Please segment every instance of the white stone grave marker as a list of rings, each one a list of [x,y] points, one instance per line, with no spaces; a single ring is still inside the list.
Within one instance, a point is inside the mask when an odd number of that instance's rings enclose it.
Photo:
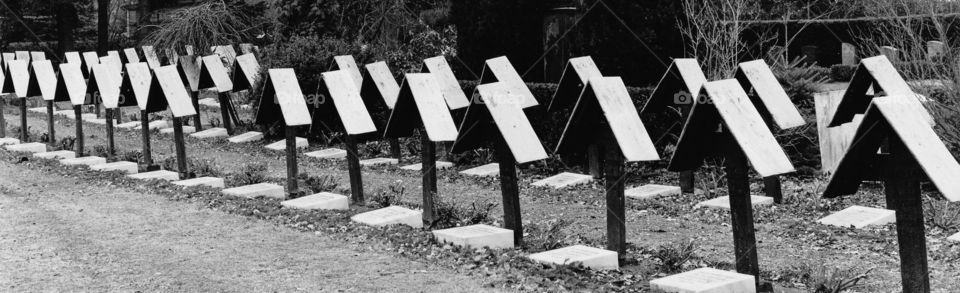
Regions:
[[[196,132],[196,131],[195,127],[191,126],[183,126],[182,130],[184,134],[192,134]],[[160,129],[160,133],[163,134],[173,134],[174,132],[174,128],[162,128],[164,129]]]
[[[271,150],[282,151],[286,149],[286,140],[282,140],[275,142],[264,147]],[[295,145],[297,149],[305,148],[309,146],[308,139],[300,137],[295,137]]]
[[[19,139],[15,138],[5,137],[4,138],[0,138],[0,146],[16,144],[18,144],[20,143]]]
[[[329,209],[338,210],[345,210],[349,209],[349,201],[348,197],[342,195],[325,192],[285,201],[281,202],[281,205],[285,207],[297,209],[320,209],[325,210]]]
[[[729,197],[727,196],[723,196],[707,200],[699,203],[694,207],[701,207],[725,210],[730,210]],[[772,205],[773,203],[773,198],[764,196],[751,195],[751,202],[754,207]]]
[[[75,158],[61,160],[60,163],[64,165],[83,165],[90,166],[102,164],[106,164],[106,159],[102,157],[92,156],[85,157]]]
[[[883,225],[896,222],[896,218],[895,211],[886,209],[875,208],[860,206],[852,206],[845,209],[818,220],[818,222],[822,224],[843,227],[853,227],[858,229],[873,225]]]
[[[702,268],[657,279],[650,281],[650,288],[669,292],[756,292],[754,276],[710,268]]]
[[[196,178],[178,181],[173,182],[173,184],[186,187],[199,186],[206,186],[216,188],[225,188],[225,183],[222,178],[210,177],[199,177]]]
[[[217,127],[219,128],[212,128],[190,134],[190,136],[196,138],[201,139],[205,139],[223,137],[228,137],[229,135],[226,129]]]
[[[423,224],[422,221],[422,211],[418,210],[413,210],[398,206],[392,206],[380,209],[355,215],[351,217],[352,221],[367,225],[376,227],[385,226],[396,224],[401,224],[416,228],[421,228]]]
[[[135,174],[139,172],[138,164],[133,162],[123,161],[107,163],[90,166],[91,170],[98,171],[107,172],[116,171],[120,171],[126,174]]]
[[[567,247],[543,252],[529,255],[528,257],[536,262],[563,265],[579,262],[585,267],[597,270],[619,269],[617,252],[613,251],[581,245],[574,245]]]
[[[232,143],[245,143],[259,141],[263,139],[263,134],[260,132],[252,131],[232,137],[227,140]]]
[[[5,148],[10,151],[15,152],[41,153],[47,152],[46,145],[42,143],[35,142],[33,143],[27,143],[11,145],[7,145]]]
[[[168,181],[174,181],[179,180],[179,174],[176,172],[165,170],[157,170],[159,171],[154,171],[135,174],[128,175],[127,177],[134,179],[141,180],[155,180],[153,179]]]
[[[645,185],[629,189],[625,191],[625,196],[638,199],[651,199],[661,197],[680,195],[681,191],[680,187],[676,186],[670,186],[654,184]]]
[[[61,150],[59,151],[54,151],[41,153],[37,153],[33,155],[34,158],[43,159],[54,159],[58,160],[69,159],[75,158],[75,152],[67,150]]]
[[[252,198],[263,197],[283,199],[286,195],[282,186],[270,183],[260,183],[226,189],[221,192],[225,195],[230,196]]]
[[[560,189],[572,186],[589,183],[593,181],[593,177],[589,175],[579,174],[567,172],[564,172],[553,176],[533,183],[532,186],[543,187],[552,187],[556,189]]]
[[[960,233],[957,233],[952,236],[948,237],[948,240],[956,242],[960,242]]]
[[[361,166],[368,166],[389,165],[394,165],[398,164],[398,160],[395,158],[375,158],[371,159],[361,160],[360,163]]]
[[[421,163],[415,163],[417,164],[413,164],[401,167],[400,169],[411,171],[419,171],[423,168]],[[436,169],[440,170],[449,168],[453,167],[453,163],[444,161],[436,161]]]
[[[321,159],[341,159],[347,157],[347,152],[344,150],[336,148],[330,148],[312,152],[310,152],[305,154],[306,156]]]
[[[466,226],[433,231],[433,235],[439,242],[444,243],[448,242],[454,245],[467,247],[478,248],[487,247],[493,249],[511,248],[514,247],[513,232],[512,230],[495,227],[481,224]]]
[[[499,176],[499,163],[491,163],[462,171],[461,170],[460,174],[467,175],[485,177],[495,177]]]

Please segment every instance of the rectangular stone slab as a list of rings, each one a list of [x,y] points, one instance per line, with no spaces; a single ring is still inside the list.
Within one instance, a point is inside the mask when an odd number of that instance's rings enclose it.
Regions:
[[[120,162],[115,162],[96,165],[90,166],[91,170],[98,171],[106,172],[115,171],[120,171],[126,174],[135,174],[139,172],[139,167],[137,163],[125,161],[118,161]]]
[[[9,145],[5,146],[6,149],[13,152],[43,153],[47,151],[46,144],[35,142],[33,143],[28,143]]]
[[[349,198],[342,195],[325,192],[298,198],[281,202],[281,205],[288,208],[301,209],[317,209],[326,210],[330,209],[337,210],[345,210],[349,209]]]
[[[682,190],[677,186],[670,186],[654,184],[645,185],[629,189],[625,191],[625,196],[638,199],[651,199],[661,197],[680,195]]]
[[[344,150],[336,148],[329,148],[322,150],[311,152],[305,154],[306,156],[315,158],[324,159],[341,159],[347,157],[347,152]]]
[[[361,166],[368,166],[389,165],[394,165],[398,164],[398,160],[394,158],[372,158],[374,159],[370,159],[362,160],[359,162]]]
[[[896,216],[895,211],[886,209],[866,207],[862,206],[852,206],[845,209],[818,220],[818,223],[834,226],[843,227],[853,227],[859,229],[869,226],[878,225],[884,225],[896,222]]]
[[[486,248],[497,249],[510,248],[514,247],[513,231],[511,230],[480,224],[475,225],[438,230],[432,232],[437,241],[443,243],[450,243],[457,246],[476,248]]]
[[[754,280],[754,276],[709,268],[700,268],[694,270],[657,279],[650,281],[650,286],[652,289],[661,290],[665,292],[756,292]]]
[[[462,171],[461,170],[460,174],[467,175],[485,177],[494,177],[499,176],[499,163],[491,163]]]
[[[155,180],[174,181],[179,180],[179,174],[176,172],[165,170],[157,170],[159,171],[154,171],[135,174],[128,175],[127,177],[134,179],[141,180]]]
[[[184,134],[192,134],[196,132],[195,127],[191,126],[183,126],[182,129]],[[160,130],[161,135],[162,134],[173,134],[174,132],[174,128],[164,128]]]
[[[127,122],[115,125],[116,128],[123,129],[135,129],[139,128],[141,124],[140,121],[129,121],[131,122]]]
[[[286,149],[286,140],[282,140],[275,142],[264,147],[271,150],[281,151]],[[297,137],[295,139],[295,144],[297,149],[307,148],[309,145],[307,138]]]
[[[161,129],[169,127],[168,121],[164,120],[156,120],[148,123],[148,129],[150,130]]]
[[[69,159],[75,158],[75,152],[67,150],[61,150],[59,151],[55,151],[40,153],[36,153],[32,156],[35,158],[44,159],[54,159],[58,160]]]
[[[436,161],[436,169],[440,170],[449,168],[453,167],[453,163],[444,161]],[[400,169],[412,171],[419,171],[423,168],[421,163],[415,163],[417,164],[413,164],[401,167]]]
[[[198,100],[198,104],[201,106],[206,106],[214,108],[218,108],[220,107],[219,102],[217,99],[213,98],[206,98]]]
[[[222,195],[251,198],[263,197],[283,199],[287,196],[286,195],[282,186],[270,183],[258,183],[260,184],[255,184],[231,188],[222,190]]]
[[[83,157],[70,159],[65,159],[60,161],[61,164],[66,165],[83,165],[90,166],[102,164],[106,164],[106,159],[102,157],[92,156]]]
[[[100,125],[104,125],[106,124],[106,120],[103,118],[91,118],[89,119],[84,119],[83,121],[88,123]]]
[[[230,136],[225,128],[211,128],[198,132],[193,133],[189,135],[194,138],[203,139],[211,138],[226,137]]]
[[[585,184],[593,181],[593,176],[566,172],[564,172],[536,182],[531,185],[539,187],[551,187],[556,189],[560,189],[582,184]]]
[[[34,108],[29,108],[28,110],[29,112],[40,113],[46,113],[46,108],[44,107],[38,107]]]
[[[238,135],[237,135],[228,139],[229,142],[234,143],[245,143],[259,141],[263,139],[263,134],[260,132],[253,131]]]
[[[585,267],[597,270],[612,270],[619,269],[617,252],[608,250],[580,245],[575,245],[566,247],[529,255],[528,258],[537,262],[559,265],[564,265],[579,262]]]
[[[196,186],[206,186],[216,188],[225,188],[225,183],[222,178],[210,177],[199,177],[196,178],[178,181],[173,182],[173,184],[181,186],[189,187]]]
[[[20,142],[20,140],[15,138],[5,137],[4,138],[0,138],[0,146],[15,144],[19,144]]]
[[[698,208],[701,207],[725,210],[730,210],[729,200],[729,196],[723,196],[707,200],[699,203],[694,206]],[[773,198],[764,196],[759,196],[751,195],[751,202],[754,207],[773,205]]]
[[[948,240],[955,242],[960,242],[960,233],[958,233],[953,235],[949,237],[948,236]]]
[[[377,227],[398,224],[406,225],[411,227],[418,228],[422,228],[422,211],[418,210],[413,210],[398,206],[392,206],[351,216],[351,220],[358,223]]]

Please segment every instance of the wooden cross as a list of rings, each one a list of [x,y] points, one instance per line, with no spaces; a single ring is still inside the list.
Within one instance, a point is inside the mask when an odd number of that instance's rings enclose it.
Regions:
[[[233,67],[234,63],[236,60],[238,54],[235,50],[232,45],[223,45],[219,46],[215,46],[210,49],[216,55],[220,56],[222,58],[222,62],[225,62],[224,66],[228,70]]]
[[[137,101],[134,99],[127,99],[121,95],[120,87],[122,80],[122,75],[118,72],[114,72],[114,67],[108,64],[99,64],[94,66],[93,70],[88,81],[87,92],[102,101],[107,112],[105,116],[105,122],[108,141],[108,155],[112,159],[115,154],[114,125],[113,119],[115,111],[118,111],[120,107],[135,106]]]
[[[871,99],[877,96],[896,96],[908,99],[903,103],[903,107],[909,107],[921,113],[926,121],[933,125],[934,121],[931,115],[926,110],[920,102],[926,99],[913,92],[911,88],[899,74],[888,58],[883,55],[874,57],[862,59],[860,64],[857,68],[829,126],[834,127],[852,121],[855,115],[864,113],[870,103]],[[873,93],[869,93],[872,85]]]
[[[59,65],[60,73],[57,83],[55,100],[60,101],[69,100],[73,106],[76,123],[76,139],[75,143],[76,151],[76,157],[83,157],[84,151],[84,138],[82,126],[82,106],[91,103],[91,100],[86,93],[87,84],[80,64],[70,63],[63,63]]]
[[[29,141],[26,106],[27,102],[29,81],[32,73],[29,68],[29,61],[19,59],[10,61],[9,60],[7,68],[5,68],[2,88],[2,92],[9,93],[14,93],[20,101],[21,130],[20,139],[24,143]]]
[[[271,112],[275,115],[279,112],[278,118],[284,123],[285,131],[287,166],[287,193],[292,198],[296,197],[299,192],[297,184],[298,171],[296,137],[296,126],[310,125],[312,121],[305,98],[302,92],[294,70],[290,68],[283,69],[269,69],[263,94],[260,99],[261,105],[260,111],[266,111]]]
[[[937,188],[943,197],[952,202],[960,201],[960,166],[918,109],[906,105],[915,98],[913,94],[902,96],[886,96],[872,99],[865,112],[862,122],[857,129],[852,143],[832,175],[823,195],[829,198],[855,194],[867,171],[879,167],[884,183],[888,209],[895,210],[901,269],[903,292],[930,292],[922,198],[919,184],[926,176]],[[886,142],[888,146],[885,152],[877,155],[877,149]]]
[[[425,226],[431,226],[435,220],[434,197],[437,192],[436,169],[436,142],[454,142],[457,137],[457,129],[437,82],[432,74],[418,73],[406,74],[399,96],[386,126],[385,137],[410,137],[416,129],[420,129],[421,149],[421,168],[423,180],[423,221]]]
[[[91,51],[89,52],[84,52],[82,55],[84,62],[82,66],[84,77],[88,76],[94,64],[99,64],[100,60],[97,52]]]
[[[150,92],[147,105],[148,110],[158,108],[156,107],[162,103],[158,100],[164,100],[169,108],[173,116],[173,122],[175,145],[178,164],[178,170],[181,179],[186,179],[194,177],[188,170],[187,161],[185,150],[183,127],[182,118],[197,114],[197,110],[191,105],[190,98],[185,86],[180,77],[176,66],[169,65],[154,69],[153,79],[150,83]]]
[[[620,77],[610,77],[594,76],[589,79],[586,86],[573,108],[569,119],[555,151],[558,154],[583,154],[593,142],[598,142],[605,155],[604,167],[607,211],[607,250],[617,251],[622,263],[626,254],[625,197],[625,183],[624,162],[659,161],[660,157],[641,120],[626,87]]]
[[[569,108],[574,106],[587,84],[591,77],[603,76],[590,56],[571,58],[568,62],[558,83],[558,87],[553,96],[547,111],[562,120],[567,120],[569,117]],[[603,168],[602,157],[598,144],[591,144],[587,150],[587,158],[585,166],[586,172],[597,178],[603,175]]]
[[[457,113],[465,111],[470,104],[470,100],[460,85],[458,80],[447,61],[443,55],[425,59],[421,68],[421,73],[432,73],[437,81],[442,92],[449,109],[453,112]]]
[[[385,130],[386,123],[400,93],[400,86],[397,82],[386,62],[382,61],[365,65],[366,70],[362,78],[362,86],[360,89],[360,95],[368,112],[379,130]],[[398,162],[402,161],[401,149],[398,138],[387,138],[392,157],[396,158]],[[380,135],[382,138],[383,134],[381,131]]]
[[[806,123],[794,104],[764,60],[758,60],[740,63],[736,72],[735,77],[745,91],[755,93],[754,105],[759,111],[770,129],[774,124],[781,129],[789,129],[802,126]],[[778,175],[763,178],[765,191],[767,196],[773,198],[774,202],[778,204],[782,203],[783,199],[780,179]]]
[[[697,60],[685,58],[676,58],[671,64],[639,113],[643,116],[650,116],[665,109],[670,106],[678,107],[683,123],[687,120],[693,104],[701,102],[698,95],[702,86],[707,80]],[[679,184],[683,193],[693,193],[695,189],[694,171],[690,170],[679,170]],[[665,133],[671,130],[666,128]]]
[[[142,63],[130,63],[125,65],[126,69],[126,73],[123,78],[120,89],[121,93],[127,99],[134,98],[140,111],[140,116],[143,153],[143,163],[146,170],[158,170],[159,166],[154,165],[152,157],[149,123],[149,118],[150,110],[156,111],[160,108],[166,109],[166,100],[159,97],[155,98],[162,100],[162,107],[149,108],[150,102],[150,91],[153,79],[153,73],[148,64]]]
[[[362,88],[363,81],[363,77],[355,60],[352,55],[343,55],[339,56],[335,56],[334,61],[329,67],[329,71],[342,70],[349,73],[351,77],[351,79],[354,83],[356,88]]]
[[[232,84],[233,82],[233,91],[237,92],[244,90],[250,90],[256,85],[260,78],[260,66],[256,58],[253,54],[246,54],[237,56],[234,64]]]
[[[668,169],[672,171],[695,169],[702,164],[705,157],[712,152],[705,145],[719,145],[721,149],[720,153],[725,159],[726,178],[728,185],[737,272],[754,276],[759,284],[759,271],[747,164],[748,160],[759,175],[766,177],[793,172],[794,169],[788,158],[737,80],[729,79],[704,83],[701,95],[707,100],[693,104]]]
[[[48,119],[48,141],[50,145],[56,145],[54,121],[54,104],[56,95],[57,75],[50,60],[41,60],[32,62],[31,67],[33,74],[31,74],[27,92],[27,96],[41,96],[46,103]]]
[[[199,82],[202,59],[193,55],[187,55],[179,57],[179,62],[175,63],[181,78],[188,87],[191,97],[193,107],[199,112],[194,118],[195,130],[199,132],[203,130],[201,118],[199,111]]]
[[[224,127],[231,136],[234,133],[231,119],[237,118],[236,114],[230,99],[230,93],[233,89],[234,85],[219,55],[210,55],[202,58],[200,64],[200,68],[198,86],[199,89],[207,89],[212,88],[218,92],[220,110]]]
[[[321,77],[333,103],[334,109],[338,115],[340,123],[336,127],[345,133],[345,141],[349,174],[351,185],[351,198],[356,203],[361,203],[365,201],[362,182],[361,167],[359,163],[357,144],[358,138],[366,134],[377,133],[377,128],[365,106],[359,90],[354,86],[354,82],[350,73],[343,70],[324,72]]]
[[[493,140],[500,170],[501,189],[504,212],[504,227],[513,231],[515,245],[522,246],[523,240],[523,230],[516,165],[546,159],[547,155],[539,139],[522,108],[516,101],[508,87],[500,82],[477,86],[481,101],[471,103],[467,109],[458,132],[458,137],[452,148],[452,152],[459,153],[483,147]]]

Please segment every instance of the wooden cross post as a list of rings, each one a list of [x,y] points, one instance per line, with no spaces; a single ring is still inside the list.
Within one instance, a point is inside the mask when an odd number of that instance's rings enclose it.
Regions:
[[[46,101],[48,120],[48,137],[49,137],[48,141],[51,146],[56,145],[54,115],[54,102],[55,101],[51,100]]]
[[[114,121],[113,123],[114,112],[119,109],[106,109],[105,120],[106,132],[108,140],[108,159],[112,160],[115,154],[115,150]]]
[[[20,139],[22,143],[29,142],[29,134],[27,120],[27,97],[21,97],[19,106],[21,114],[21,135]]]
[[[151,146],[150,132],[149,125],[149,114],[147,110],[141,110],[140,120],[141,122],[142,145],[143,149],[142,154],[143,158],[143,162],[147,170],[152,170],[159,169],[159,166],[155,166],[153,162]]]
[[[231,117],[229,112],[231,103],[230,100],[230,92],[223,92],[218,94],[219,102],[220,106],[220,111],[223,125],[229,135],[234,135],[234,129],[232,124]]]
[[[178,171],[181,179],[187,179],[192,178],[189,173],[186,155],[184,139],[183,125],[182,118],[174,116],[173,120],[174,136],[174,140],[177,160],[178,166]]]
[[[400,86],[391,72],[386,62],[381,61],[365,65],[366,70],[363,74],[360,90],[360,94],[365,106],[376,124],[378,129],[383,130],[400,92]],[[385,139],[389,146],[390,152],[390,156],[398,160],[398,164],[402,163],[402,152],[399,138],[395,137],[386,137]],[[351,65],[352,59],[348,58],[336,58],[337,67],[345,69],[353,77],[356,72],[350,68],[356,65]]]
[[[435,208],[435,197],[438,191],[436,172],[436,144],[430,140],[428,135],[425,129],[421,127],[420,131],[421,153],[421,165],[423,197],[423,222],[426,224],[432,224],[436,219]]]
[[[389,117],[384,133],[384,137],[408,137],[418,130],[421,142],[421,169],[423,180],[423,223],[425,227],[431,227],[436,219],[434,206],[438,192],[436,173],[436,144],[457,140],[457,130],[436,79],[431,73],[411,73],[406,75],[395,105]]]
[[[351,188],[351,200],[355,203],[362,204],[365,202],[362,179],[362,168],[359,162],[358,150],[356,140],[350,135],[345,135],[345,146],[347,154],[346,160],[348,165],[348,170]]]
[[[514,237],[514,245],[518,247],[522,247],[523,239],[523,228],[521,210],[519,196],[519,189],[518,178],[516,168],[516,160],[503,137],[499,135],[494,146],[494,151],[497,157],[499,168],[500,182],[504,215],[504,228],[512,230]]]
[[[298,187],[298,168],[297,157],[296,134],[296,130],[294,126],[285,126],[285,146],[287,170],[287,190],[288,198],[296,198],[299,192]]]
[[[622,266],[626,256],[626,247],[625,198],[625,176],[624,169],[625,161],[615,138],[611,136],[604,140],[605,151],[604,162],[604,166],[606,201],[607,250],[618,252],[619,260]]]
[[[920,179],[924,176],[909,151],[901,140],[897,138],[891,138],[888,145],[889,154],[885,155],[882,163],[883,169],[883,176],[887,205],[896,211],[896,225],[901,263],[901,272],[903,292],[930,292],[930,286],[925,233],[925,226],[923,216],[923,204],[920,189]]]
[[[199,114],[200,110],[199,103],[199,91],[192,91],[191,94],[191,99],[193,107],[198,110],[198,114],[193,117],[194,127],[195,127],[195,131],[199,132],[203,130],[201,117]]]
[[[752,206],[747,161],[738,143],[732,137],[728,137],[724,143],[724,153],[725,161],[724,166],[728,188],[732,229],[734,238],[735,264],[737,272],[754,276],[759,280],[759,266],[755,232],[753,220],[753,210]]]
[[[6,99],[1,95],[0,96],[0,138],[5,137],[6,137],[6,121],[4,115],[4,107],[6,103]]]
[[[668,169],[672,171],[685,170],[692,170],[703,163],[704,158],[715,154],[703,148],[704,144],[719,142],[721,151],[719,155],[724,157],[733,236],[736,268],[739,273],[752,275],[758,287],[760,283],[759,266],[750,190],[748,161],[760,176],[767,177],[793,172],[794,168],[786,155],[741,86],[735,78],[704,83],[700,95],[707,100],[693,104]]]
[[[75,122],[76,128],[75,126],[76,132],[76,141],[75,139],[76,152],[75,157],[83,157],[84,153],[84,137],[82,123],[82,112],[81,105],[75,105],[73,106],[76,123]]]

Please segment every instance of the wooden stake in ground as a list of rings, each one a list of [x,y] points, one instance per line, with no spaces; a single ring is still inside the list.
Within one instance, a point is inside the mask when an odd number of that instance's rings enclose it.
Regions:
[[[417,73],[413,74],[406,74],[397,102],[392,112],[385,131],[385,137],[410,137],[416,129],[420,131],[423,155],[422,153],[421,171],[423,178],[423,218],[424,226],[431,227],[435,219],[434,203],[437,192],[436,183],[435,153],[433,153],[435,143],[456,141],[457,135],[457,130],[437,82],[432,74]]]
[[[502,197],[504,212],[504,227],[513,231],[515,246],[523,246],[523,230],[516,165],[546,159],[547,155],[537,135],[520,105],[516,103],[507,87],[502,82],[478,85],[477,90],[480,95],[480,100],[469,105],[459,130],[457,139],[451,152],[460,153],[487,146],[492,140],[499,166]]]
[[[180,56],[179,62],[174,63],[177,67],[183,83],[187,85],[191,94],[192,106],[197,109],[198,113],[194,118],[194,123],[195,131],[199,132],[203,130],[201,118],[199,114],[199,89],[200,70],[202,59],[192,55]]]
[[[884,184],[888,208],[896,210],[896,216],[903,292],[930,292],[929,273],[927,262],[922,200],[920,189],[920,181],[927,177],[946,199],[952,202],[960,201],[960,181],[955,180],[960,174],[960,166],[926,120],[924,113],[913,107],[904,106],[905,101],[913,99],[914,94],[903,96],[891,96],[872,99],[850,146],[834,172],[823,194],[829,198],[855,194],[869,169],[880,167]],[[885,142],[889,143],[886,152],[878,155],[877,151]]]
[[[87,92],[101,100],[107,112],[106,119],[106,129],[108,140],[108,155],[111,160],[115,155],[115,139],[113,113],[119,111],[120,107],[132,106],[136,105],[136,99],[126,99],[121,93],[120,89],[122,78],[121,72],[114,71],[116,67],[105,64],[94,65],[89,78]]]
[[[200,66],[199,82],[198,89],[214,89],[218,94],[222,122],[224,127],[230,135],[234,134],[231,112],[233,108],[230,97],[230,93],[233,89],[233,84],[219,55],[210,55],[202,58]]]
[[[360,93],[360,89],[356,87],[351,74],[347,71],[340,70],[336,71],[325,72],[321,75],[323,82],[322,87],[332,100],[332,105],[327,105],[329,113],[336,112],[339,123],[331,126],[345,134],[345,143],[351,183],[351,197],[356,204],[365,202],[358,152],[356,145],[358,141],[363,141],[378,133],[375,123],[364,105]]]
[[[123,78],[120,89],[122,97],[126,100],[135,99],[137,107],[140,111],[140,124],[142,139],[142,153],[144,169],[150,171],[160,170],[160,166],[154,164],[152,156],[149,125],[150,121],[149,117],[150,113],[160,112],[167,109],[167,103],[165,98],[158,96],[151,99],[151,89],[153,78],[153,73],[148,64],[140,63],[130,63],[125,65],[126,73]]]
[[[46,103],[48,123],[48,142],[51,146],[56,145],[54,112],[55,110],[54,104],[56,96],[57,76],[50,61],[48,60],[35,61],[31,64],[32,72],[28,88],[28,96],[41,96]],[[67,101],[68,99],[63,100]]]
[[[576,102],[562,136],[557,146],[556,153],[575,154],[582,154],[593,144],[601,146],[605,155],[605,180],[607,211],[607,249],[617,252],[622,265],[626,255],[625,188],[624,162],[657,161],[661,159],[634,106],[626,87],[620,77],[607,77],[595,76],[590,78],[582,94]]]
[[[178,170],[181,179],[188,179],[194,177],[188,170],[188,166],[183,138],[182,119],[197,114],[197,110],[191,105],[189,93],[188,93],[184,84],[180,78],[176,66],[171,65],[161,67],[154,69],[154,75],[150,87],[148,102],[147,106],[148,110],[156,107],[160,103],[152,101],[157,100],[164,99],[170,110],[173,116],[175,146],[177,155],[178,166]]]
[[[31,72],[29,68],[29,61],[21,60],[11,60],[7,62],[7,67],[4,69],[2,91],[8,93],[14,93],[19,100],[20,105],[21,127],[20,139],[22,143],[29,142],[29,127],[27,123],[27,112],[26,108],[28,93],[28,88]]]
[[[680,58],[674,60],[650,96],[639,114],[649,117],[655,113],[661,112],[672,106],[677,107],[681,116],[679,125],[682,129],[684,124],[689,118],[689,114],[694,104],[702,102],[698,95],[702,86],[707,80],[697,60]],[[695,193],[695,179],[694,172],[690,170],[679,170],[679,184],[683,193]],[[671,131],[673,127],[661,131],[667,132]]]
[[[788,96],[764,60],[760,60],[740,63],[735,76],[745,91],[749,93],[753,92],[756,98],[752,100],[769,128],[772,129],[774,122],[779,129],[785,130],[803,126],[806,122]],[[773,198],[775,203],[780,204],[783,200],[780,180],[779,176],[770,176],[763,179],[766,196]]]
[[[287,173],[287,193],[289,198],[296,198],[299,192],[297,184],[298,171],[296,139],[296,126],[312,125],[312,119],[308,110],[306,101],[295,73],[293,69],[288,68],[284,69],[272,69],[268,70],[264,91],[260,99],[260,109],[258,113],[258,120],[262,114],[264,118],[271,117],[282,123],[285,129]]]
[[[720,142],[724,144],[720,155],[725,157],[735,251],[735,259],[737,272],[754,276],[759,284],[759,268],[753,224],[751,197],[748,178],[747,159],[761,177],[766,177],[793,172],[794,168],[773,135],[763,122],[762,118],[737,80],[730,79],[705,83],[700,95],[705,99],[703,103],[695,103],[690,112],[681,136],[668,168],[669,171],[693,170],[702,164],[706,156],[711,153],[704,145]]]
[[[362,86],[360,89],[360,94],[367,110],[376,125],[377,129],[381,130],[380,134],[381,138],[390,114],[393,109],[400,91],[400,87],[390,70],[386,62],[382,61],[365,65],[366,70],[362,78]],[[390,148],[391,156],[397,159],[399,164],[402,159],[401,148],[398,138],[386,138]]]
[[[73,63],[63,63],[59,65],[60,70],[60,74],[57,80],[57,84],[55,98],[56,101],[69,100],[73,106],[74,113],[76,121],[76,138],[75,142],[76,150],[76,157],[83,157],[84,149],[84,139],[82,125],[82,113],[81,106],[92,103],[86,94],[87,90],[87,86],[81,65]]]

